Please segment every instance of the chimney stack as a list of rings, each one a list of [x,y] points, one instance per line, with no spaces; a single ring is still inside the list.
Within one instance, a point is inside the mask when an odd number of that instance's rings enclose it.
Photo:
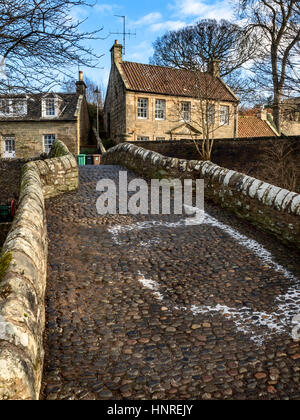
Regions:
[[[267,110],[263,107],[265,106],[261,106],[257,114],[257,117],[262,120],[265,121],[267,120]]]
[[[220,77],[220,60],[216,59],[215,59],[211,61],[208,66],[208,71],[212,76],[216,77]]]
[[[76,93],[78,96],[81,95],[86,95],[86,89],[87,87],[84,81],[83,71],[79,71],[79,79],[76,83]]]
[[[119,44],[118,40],[115,40],[115,42],[113,46],[110,51],[111,51],[112,64],[113,63],[121,63],[122,61],[123,50],[123,46],[120,44]]]

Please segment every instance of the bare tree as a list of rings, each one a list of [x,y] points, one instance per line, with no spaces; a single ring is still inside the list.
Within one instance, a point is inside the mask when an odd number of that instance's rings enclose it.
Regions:
[[[99,33],[101,29],[91,32],[81,31],[81,26],[84,20],[75,18],[72,14],[75,10],[79,11],[84,7],[92,6],[94,3],[88,0],[0,0],[0,54],[2,58],[2,77],[0,77],[0,93],[29,92],[49,90],[57,84],[58,76],[62,74],[69,75],[73,65],[82,65],[90,67],[96,66],[100,57],[94,54],[87,45],[88,41],[99,39]],[[5,78],[3,69],[5,65]]]
[[[288,141],[275,141],[271,146],[267,146],[263,151],[261,157],[261,161],[256,169],[258,170],[258,176],[267,182],[298,193],[300,192],[300,166],[299,159],[297,159],[297,152],[299,152],[299,146],[292,142]]]
[[[99,108],[102,109],[103,107],[103,93],[104,91],[103,86],[96,83],[91,79],[87,77],[85,77],[84,81],[87,87],[86,92],[86,98],[88,103],[95,106],[98,104]],[[63,90],[67,93],[73,93],[75,90],[75,84],[76,80],[74,78],[70,79],[65,79],[62,84],[63,88]]]
[[[253,84],[249,84],[249,82],[241,70],[242,66],[247,63],[256,56],[256,35],[252,33],[247,34],[239,25],[231,23],[225,20],[218,22],[216,20],[208,19],[199,21],[196,25],[189,26],[177,31],[172,31],[168,32],[154,42],[154,54],[150,61],[151,64],[168,66],[178,68],[193,70],[205,69],[207,64],[215,60],[220,60],[220,75],[237,95],[241,98],[248,99],[253,90]]]
[[[257,45],[258,51],[258,59],[253,66],[253,70],[256,80],[259,80],[261,85],[266,91],[266,94],[271,86],[273,93],[273,110],[274,120],[278,132],[281,133],[281,104],[283,99],[287,96],[291,95],[299,86],[299,53],[300,31],[300,5],[298,0],[239,0],[240,7],[239,12],[240,17],[247,19],[247,33],[254,33],[261,42]]]
[[[233,131],[236,135],[236,119],[237,115],[238,99],[230,103],[220,99],[220,83],[215,75],[197,70],[193,72],[193,88],[194,94],[192,100],[182,98],[174,99],[172,108],[169,117],[172,122],[177,122],[187,129],[201,160],[210,162],[215,139],[218,132],[221,128],[229,127],[228,133]]]

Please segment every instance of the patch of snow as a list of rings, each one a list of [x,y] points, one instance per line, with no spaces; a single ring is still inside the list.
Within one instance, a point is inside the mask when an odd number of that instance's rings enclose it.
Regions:
[[[165,298],[164,297],[159,291],[159,284],[156,282],[152,280],[147,279],[140,273],[138,273],[139,277],[138,276],[138,280],[143,286],[152,291],[155,298],[161,301]]]
[[[300,302],[300,293],[299,280],[289,271],[275,261],[271,253],[255,240],[251,239],[200,210],[186,205],[187,214],[195,213],[194,217],[185,218],[173,223],[160,221],[151,221],[139,222],[131,225],[117,226],[108,229],[117,243],[120,243],[118,237],[120,234],[135,230],[148,229],[161,226],[171,228],[203,224],[213,226],[220,229],[225,232],[241,245],[247,248],[263,262],[282,275],[287,280],[293,284],[285,294],[277,296],[274,302],[275,311],[271,313],[253,311],[246,307],[239,309],[220,305],[210,306],[173,307],[173,309],[187,310],[191,311],[194,315],[211,313],[215,314],[219,313],[233,321],[237,330],[245,334],[258,345],[262,345],[264,341],[271,338],[273,334],[281,334],[292,328],[292,320],[299,314]],[[166,298],[159,292],[159,284],[152,280],[146,279],[140,272],[138,281],[145,287],[152,291],[155,298],[161,301]],[[256,333],[255,328],[264,328],[264,333]],[[143,246],[149,246],[152,240],[145,242],[139,242]],[[290,334],[293,338],[295,333],[291,331]]]

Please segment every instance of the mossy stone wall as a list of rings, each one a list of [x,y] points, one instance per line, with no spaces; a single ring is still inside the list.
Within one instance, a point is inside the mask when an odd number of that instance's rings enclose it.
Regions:
[[[57,142],[51,153],[50,159],[28,163],[23,167],[22,172],[18,209],[0,256],[0,400],[30,400],[39,398],[42,377],[44,352],[43,345],[43,335],[45,324],[45,296],[47,265],[48,246],[45,204],[45,198],[69,191],[78,187],[78,169],[76,160],[61,142]]]

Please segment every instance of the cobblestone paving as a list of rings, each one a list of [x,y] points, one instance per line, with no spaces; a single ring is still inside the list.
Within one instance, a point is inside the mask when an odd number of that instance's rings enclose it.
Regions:
[[[48,201],[48,225],[50,242],[47,296],[47,330],[45,340],[46,354],[42,398],[47,399],[284,399],[300,399],[300,344],[292,338],[292,319],[300,310],[299,271],[299,255],[279,244],[271,238],[213,205],[206,204],[207,216],[203,224],[184,226],[181,216],[161,216],[153,225],[151,216],[99,216],[96,212],[96,182],[102,178],[117,179],[120,167],[103,166],[80,168],[81,187],[78,191]]]

